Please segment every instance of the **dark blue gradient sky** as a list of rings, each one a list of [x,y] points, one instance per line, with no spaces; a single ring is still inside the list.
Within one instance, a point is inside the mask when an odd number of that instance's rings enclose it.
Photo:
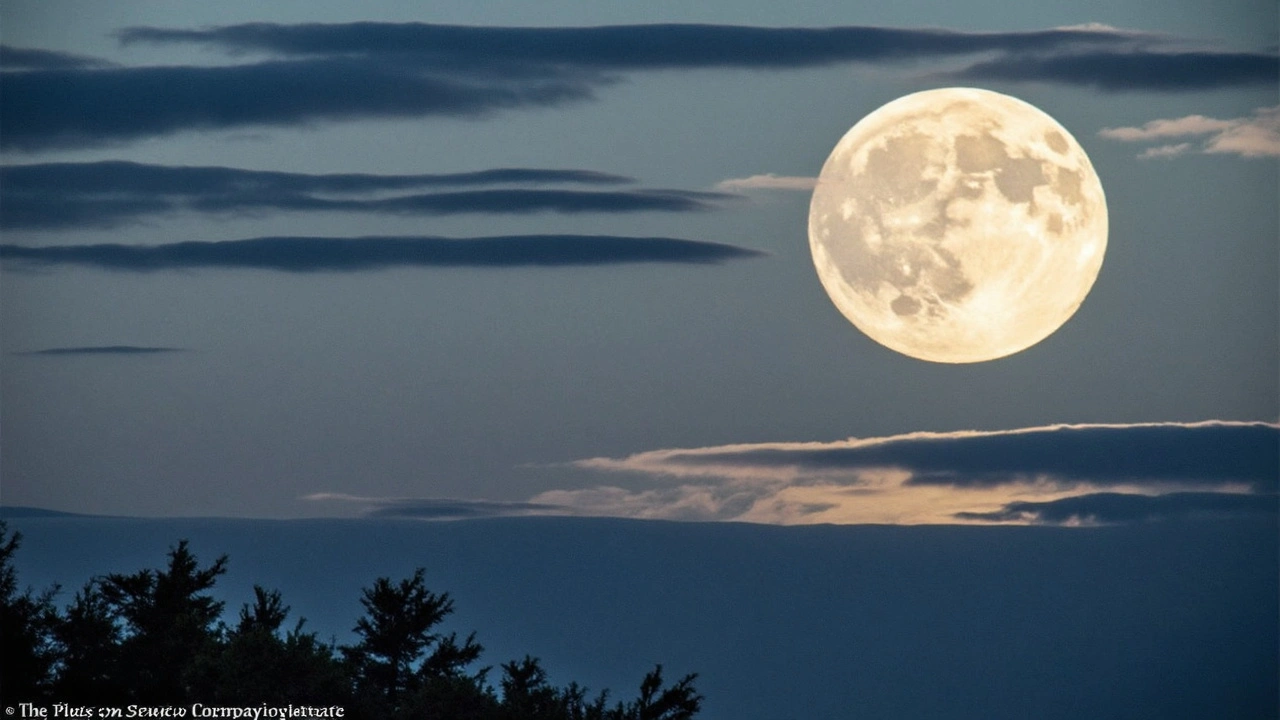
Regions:
[[[0,9],[0,423],[4,503],[91,513],[276,517],[361,514],[439,518],[485,515],[572,514],[772,522],[940,522],[1107,523],[1166,516],[1274,513],[1275,424],[1280,417],[1276,243],[1280,120],[1275,6],[1266,2],[1025,4],[903,2],[859,10],[838,2],[715,2],[661,10],[580,2],[448,5],[338,4],[108,5],[14,0]],[[931,365],[889,352],[848,325],[824,295],[808,254],[806,185],[845,130],[901,94],[964,84],[1012,94],[1050,113],[1082,143],[1101,177],[1111,218],[1108,254],[1093,290],[1072,320],[1040,344],[1006,359],[971,365]]]

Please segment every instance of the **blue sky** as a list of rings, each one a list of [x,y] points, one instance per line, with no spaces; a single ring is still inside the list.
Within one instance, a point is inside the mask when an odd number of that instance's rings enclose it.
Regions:
[[[1117,521],[1180,512],[1274,512],[1279,363],[1277,21],[1272,3],[1257,3],[893,4],[877,9],[816,2],[627,7],[579,3],[185,5],[9,2],[0,11],[5,73],[0,82],[0,401],[2,502],[78,512],[275,517],[398,513],[417,516],[553,513],[779,522]],[[1059,120],[1090,154],[1109,200],[1109,251],[1094,289],[1074,317],[1044,342],[1006,359],[956,367],[912,360],[880,347],[843,320],[822,291],[809,258],[804,184],[844,132],[866,113],[903,94],[955,84],[983,87],[1027,100]],[[760,452],[896,447],[875,463],[815,472],[805,458],[759,464]],[[998,482],[970,461],[976,451],[999,453]],[[709,455],[734,461],[694,472],[678,460]],[[1082,453],[1092,461],[1064,471],[1061,456]],[[1182,473],[1163,459],[1180,447]]]

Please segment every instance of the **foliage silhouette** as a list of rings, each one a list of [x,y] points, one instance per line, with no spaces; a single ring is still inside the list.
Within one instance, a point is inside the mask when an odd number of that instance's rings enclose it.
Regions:
[[[473,633],[463,638],[442,631],[441,623],[454,611],[452,597],[428,589],[422,568],[406,579],[378,578],[360,593],[364,613],[355,623],[356,644],[339,647],[303,630],[304,619],[285,632],[290,610],[278,591],[255,586],[253,603],[243,605],[233,627],[221,620],[225,604],[209,594],[229,562],[225,555],[202,567],[184,539],[170,549],[165,569],[96,577],[83,586],[61,612],[53,603],[59,589],[19,592],[13,558],[22,538],[0,520],[0,704],[66,702],[100,707],[186,705],[197,702],[215,706],[299,705],[344,707],[348,718],[483,720],[691,720],[703,704],[691,674],[667,687],[659,664],[643,678],[635,701],[610,703],[607,689],[589,699],[587,689],[573,682],[563,687],[551,685],[539,661],[531,656],[503,664],[497,689],[487,682],[489,667],[474,668],[484,651]]]

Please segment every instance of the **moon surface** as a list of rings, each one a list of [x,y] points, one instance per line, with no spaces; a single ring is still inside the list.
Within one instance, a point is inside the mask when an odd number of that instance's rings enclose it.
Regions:
[[[1102,185],[1086,154],[1072,135],[1046,113],[1020,100],[984,89],[948,88],[915,93],[890,102],[865,117],[844,135],[825,162],[812,196],[809,219],[810,248],[819,278],[837,308],[858,328],[885,347],[922,360],[949,363],[972,363],[1004,357],[1032,346],[1054,332],[1074,314],[1095,282],[1106,251],[1108,220]]]

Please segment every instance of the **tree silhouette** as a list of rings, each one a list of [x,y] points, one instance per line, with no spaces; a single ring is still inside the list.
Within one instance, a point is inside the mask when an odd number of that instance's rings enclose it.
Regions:
[[[10,536],[6,522],[0,521],[0,692],[4,701],[10,704],[48,699],[51,688],[50,677],[57,657],[51,639],[52,629],[58,620],[52,600],[57,591],[56,586],[36,595],[30,588],[19,594],[13,557],[21,543],[21,534],[16,532]]]
[[[91,581],[79,591],[54,626],[53,635],[59,651],[59,661],[54,684],[54,696],[61,700],[78,704],[122,704],[127,698],[119,678],[121,659],[121,634],[113,608],[103,594],[99,582]]]
[[[232,704],[243,703],[346,705],[352,698],[346,670],[335,654],[333,646],[322,643],[314,633],[302,632],[304,621],[300,619],[291,631],[280,634],[290,608],[284,605],[280,593],[254,586],[255,602],[241,608],[238,626],[224,632],[221,641],[198,659],[192,673],[193,694],[210,703]]]
[[[211,566],[200,568],[185,539],[170,550],[168,568],[163,571],[143,570],[130,575],[111,574],[99,581],[100,592],[107,606],[124,624],[120,669],[132,698],[151,704],[178,704],[190,700],[189,675],[196,658],[209,652],[217,640],[215,626],[224,605],[206,593],[226,570],[227,556],[220,556]]]
[[[209,593],[228,565],[225,555],[203,568],[184,539],[169,551],[166,569],[102,576],[87,583],[60,614],[52,603],[55,590],[19,593],[12,559],[21,541],[0,521],[0,695],[4,703],[61,701],[100,707],[183,705],[194,702],[223,706],[288,705],[339,705],[357,720],[690,720],[700,711],[702,699],[693,686],[694,674],[665,688],[660,664],[643,678],[637,700],[607,706],[608,690],[588,699],[586,689],[573,682],[561,688],[550,684],[539,660],[530,656],[503,665],[499,692],[486,683],[487,668],[471,671],[483,651],[473,637],[441,632],[440,625],[454,610],[449,594],[429,591],[422,568],[400,582],[382,577],[360,592],[364,613],[353,627],[359,642],[339,648],[303,630],[304,619],[284,632],[290,610],[278,592],[255,585],[253,602],[243,606],[233,627],[220,622],[224,604]]]

